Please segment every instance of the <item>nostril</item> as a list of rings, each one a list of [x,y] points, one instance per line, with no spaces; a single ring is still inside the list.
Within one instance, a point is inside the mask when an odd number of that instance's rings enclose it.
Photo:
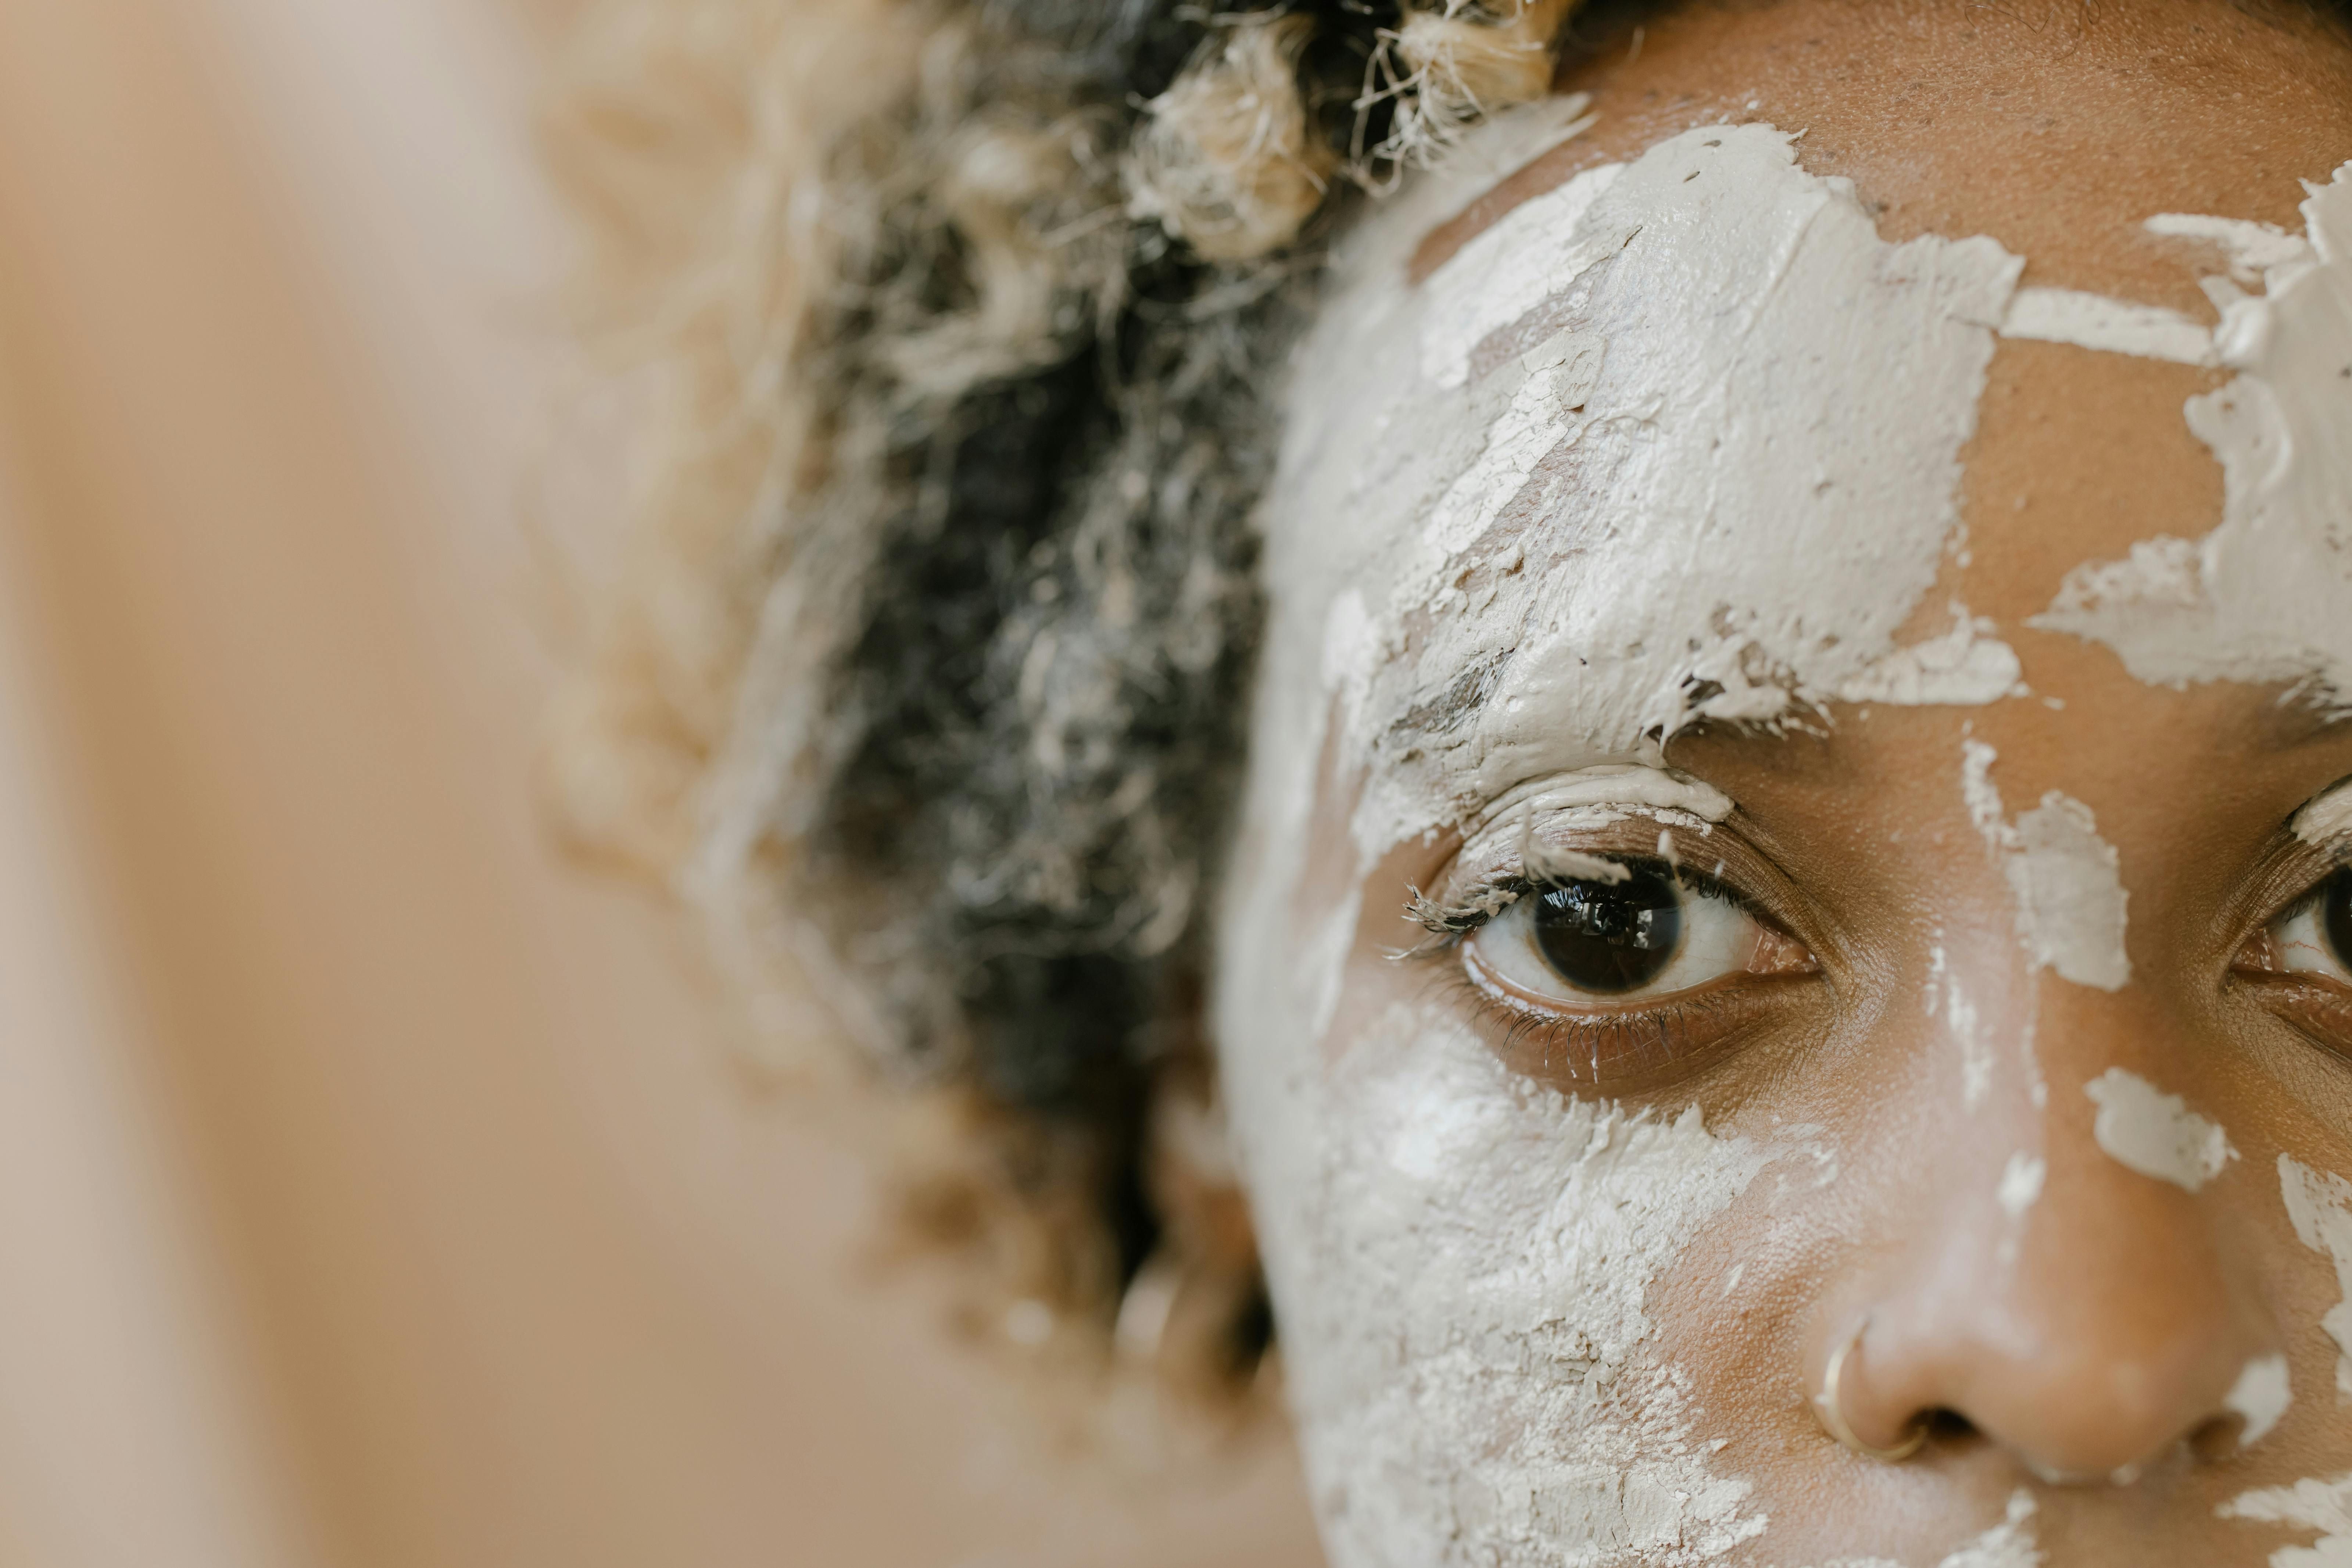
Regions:
[[[2249,1435],[2260,1436],[2266,1426],[2257,1429],[2244,1414],[2231,1411],[2221,1414],[2206,1421],[2190,1432],[2185,1440],[2187,1450],[2194,1459],[2204,1463],[2235,1458],[2251,1441]]]
[[[1982,1436],[1976,1425],[1958,1411],[1945,1407],[1936,1407],[1924,1413],[1920,1419],[1928,1432],[1931,1442],[1948,1446],[1975,1440]]]

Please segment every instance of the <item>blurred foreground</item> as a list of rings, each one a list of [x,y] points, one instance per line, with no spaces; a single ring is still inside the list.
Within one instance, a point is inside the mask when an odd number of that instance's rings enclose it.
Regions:
[[[628,1564],[1076,1568],[1314,1562],[1294,1468],[1279,1460],[1203,1498],[1054,1474],[1002,1431],[984,1375],[940,1341],[919,1300],[867,1293],[850,1277],[864,1199],[857,1167],[729,1070],[725,1023],[661,910],[558,865],[534,827],[527,780],[534,718],[564,634],[558,563],[593,549],[623,475],[590,472],[549,434],[574,379],[545,301],[561,248],[524,142],[532,52],[559,19],[469,0],[0,0],[0,1568],[594,1567]]]

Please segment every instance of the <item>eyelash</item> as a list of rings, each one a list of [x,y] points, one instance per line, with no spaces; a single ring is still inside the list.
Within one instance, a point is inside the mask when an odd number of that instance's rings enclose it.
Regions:
[[[1686,1038],[1703,1023],[1741,1005],[1725,994],[1689,995],[1644,1007],[1585,1016],[1542,1013],[1507,1003],[1475,983],[1457,963],[1437,973],[1436,984],[1496,1031],[1494,1045],[1504,1058],[1535,1069],[1534,1076],[1546,1077],[1563,1060],[1582,1062],[1582,1069],[1570,1067],[1566,1076],[1582,1086],[1599,1085],[1602,1074],[1598,1063],[1611,1047],[1624,1047],[1609,1070],[1612,1079],[1631,1077],[1677,1059],[1676,1037]],[[1628,1047],[1622,1043],[1636,1029],[1647,1038]],[[1457,944],[1450,942],[1438,951],[1451,952]]]
[[[1473,883],[1464,897],[1444,904],[1430,898],[1417,888],[1411,889],[1403,916],[1430,933],[1432,939],[1394,956],[1416,957],[1433,952],[1450,952],[1521,898],[1550,890],[1559,885],[1512,873]],[[1696,895],[1727,900],[1752,918],[1769,924],[1776,923],[1752,900],[1715,876],[1677,868],[1675,879]],[[1655,858],[1611,856],[1639,865]]]
[[[1405,918],[1429,932],[1433,941],[1422,943],[1400,956],[1415,956],[1433,951],[1451,951],[1520,898],[1540,890],[1532,879],[1515,874],[1472,885],[1473,896],[1443,905],[1416,888],[1411,889],[1404,911]]]

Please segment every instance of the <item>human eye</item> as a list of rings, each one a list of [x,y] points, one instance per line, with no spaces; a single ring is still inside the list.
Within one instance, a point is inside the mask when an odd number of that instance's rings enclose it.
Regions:
[[[2275,1013],[2338,1055],[2352,1056],[2352,868],[2337,868],[2274,916],[2242,949],[2232,967],[2252,984],[2256,996]]]
[[[1538,872],[1505,878],[1476,894],[1444,943],[1471,1003],[1496,1027],[1496,1045],[1512,1067],[1563,1087],[1626,1092],[1659,1085],[1699,1069],[1783,1000],[1787,979],[1818,973],[1809,950],[1723,882],[1657,858],[1574,853],[1548,858]]]
[[[2352,985],[2352,869],[2338,869],[2273,920],[2263,932],[2277,973],[2323,976],[2342,984]]]
[[[1530,888],[1465,943],[1465,962],[1483,982],[1533,1007],[1572,1007],[1675,994],[1748,970],[1768,936],[1761,923],[1727,895],[1689,884],[1664,863],[1595,858],[1594,875]]]

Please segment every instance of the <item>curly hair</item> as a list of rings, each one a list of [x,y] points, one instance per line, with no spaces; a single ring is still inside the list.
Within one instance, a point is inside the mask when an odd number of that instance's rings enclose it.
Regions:
[[[655,448],[619,585],[548,749],[552,793],[573,843],[667,881],[706,917],[718,946],[771,1007],[775,1047],[847,1033],[902,1094],[927,1169],[901,1183],[905,1218],[964,1258],[975,1316],[1095,1360],[1113,1342],[1197,1388],[1245,1384],[1269,1332],[1246,1217],[1222,1152],[1200,1015],[1202,903],[1240,763],[1242,715],[1259,616],[1251,511],[1273,461],[1269,389],[1312,289],[1316,239],[1349,192],[1381,191],[1490,110],[1546,94],[1568,0],[1251,0],[1217,13],[1164,0],[600,0],[545,124],[547,151],[593,242],[582,281],[606,344],[646,397]],[[831,1028],[793,1005],[814,991],[830,1004]]]

